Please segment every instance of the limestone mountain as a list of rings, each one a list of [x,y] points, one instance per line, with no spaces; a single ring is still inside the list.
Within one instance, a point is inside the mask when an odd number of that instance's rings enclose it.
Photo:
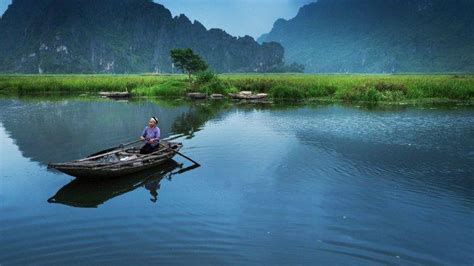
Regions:
[[[218,72],[265,72],[281,69],[283,65],[284,50],[280,44],[272,42],[259,44],[249,36],[239,38],[234,37],[219,29],[207,29],[197,21],[192,22],[184,15],[173,17],[168,9],[149,0],[14,0],[0,20],[0,72],[7,73],[126,73],[149,72],[174,72],[169,53],[172,48],[190,48],[203,57],[212,69]]]
[[[282,44],[285,49],[286,61],[304,64],[307,72],[474,72],[474,1],[470,0],[320,0],[302,7],[294,18],[289,20],[280,19],[275,22],[272,31],[259,37],[260,42],[276,41]]]

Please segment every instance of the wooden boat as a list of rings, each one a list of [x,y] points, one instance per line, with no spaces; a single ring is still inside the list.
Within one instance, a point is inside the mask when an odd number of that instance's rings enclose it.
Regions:
[[[210,98],[214,100],[223,99],[224,99],[224,95],[220,94],[211,94]]]
[[[203,93],[193,92],[192,93],[188,93],[187,96],[191,99],[197,100],[206,99],[207,97],[207,95]]]
[[[245,93],[242,92],[234,94],[229,94],[229,97],[236,100],[262,100],[267,98],[268,96],[268,94],[264,93],[253,94]]]
[[[161,165],[173,157],[182,148],[182,144],[178,143],[162,141],[160,149],[155,152],[146,155],[140,154],[139,149],[135,147],[126,149],[125,148],[111,149],[98,153],[94,154],[83,159],[65,163],[52,163],[47,166],[53,168],[72,176],[85,179],[99,179],[119,177],[129,175],[135,173]]]
[[[128,92],[99,92],[99,96],[104,97],[117,99],[124,98],[128,98],[130,97],[130,93]]]

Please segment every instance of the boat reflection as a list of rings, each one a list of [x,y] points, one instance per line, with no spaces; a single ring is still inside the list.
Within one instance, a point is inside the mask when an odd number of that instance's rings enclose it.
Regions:
[[[150,201],[157,202],[158,191],[160,188],[160,182],[165,178],[169,180],[175,175],[184,173],[200,166],[194,165],[184,168],[182,164],[178,164],[175,160],[169,160],[169,162],[162,164],[159,168],[151,169],[136,174],[115,179],[99,181],[94,181],[83,179],[75,179],[60,189],[55,195],[48,199],[48,203],[58,203],[74,207],[89,208],[95,208],[109,200],[116,197],[132,191],[142,186],[149,191],[151,196]]]

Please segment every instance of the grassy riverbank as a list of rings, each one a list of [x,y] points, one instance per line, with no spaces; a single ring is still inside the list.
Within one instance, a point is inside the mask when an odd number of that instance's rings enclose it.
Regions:
[[[173,98],[184,97],[187,92],[221,93],[225,94],[244,90],[268,93],[272,99],[290,100],[317,99],[331,100],[376,102],[381,101],[390,102],[413,101],[430,99],[474,101],[474,75],[319,75],[297,74],[274,74],[262,75],[246,74],[232,75],[223,75],[198,78],[193,84],[189,84],[185,75],[37,75],[6,75],[0,76],[0,94],[9,95],[82,94],[92,94],[102,91],[130,91],[134,97],[150,97]]]

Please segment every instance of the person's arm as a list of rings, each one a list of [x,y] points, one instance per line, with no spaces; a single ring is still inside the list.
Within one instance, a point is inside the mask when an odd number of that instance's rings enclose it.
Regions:
[[[147,140],[145,139],[146,133],[146,126],[143,131],[141,136],[140,137],[141,142],[142,141]]]

